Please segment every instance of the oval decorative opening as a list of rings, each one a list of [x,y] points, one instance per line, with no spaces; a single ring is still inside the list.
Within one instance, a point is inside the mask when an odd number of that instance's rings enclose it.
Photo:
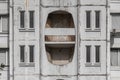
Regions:
[[[75,43],[75,36],[73,33],[72,35],[70,34],[75,32],[75,28],[72,15],[70,13],[63,11],[56,11],[51,13],[48,16],[45,29],[48,32],[46,32],[47,34],[45,36],[45,47],[47,55],[48,61],[53,64],[60,65],[68,64],[68,63],[72,62],[73,57],[74,53]]]

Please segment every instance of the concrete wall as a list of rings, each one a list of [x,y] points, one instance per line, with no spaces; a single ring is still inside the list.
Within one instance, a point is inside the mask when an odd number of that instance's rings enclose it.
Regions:
[[[68,80],[66,79],[75,80],[88,80],[86,79],[94,80],[98,79],[99,80],[106,80],[106,46],[106,34],[106,23],[107,17],[106,19],[107,14],[106,7],[106,0],[101,0],[103,1],[97,0],[91,0],[93,1],[86,0],[76,1],[78,0],[71,1],[55,0],[41,0],[41,2],[38,1],[40,0],[23,0],[17,1],[19,0],[14,0],[14,10],[13,8],[14,13],[13,16],[14,16],[13,20],[14,24],[12,28],[13,28],[13,34],[14,34],[13,38],[13,42],[14,48],[13,46],[14,52],[13,50],[14,56],[13,55],[14,63],[14,75],[14,80],[22,79],[23,80],[33,80],[31,79],[40,80],[47,80],[52,79],[54,80],[59,79],[63,79]],[[49,35],[50,31],[46,32],[48,31],[45,28],[46,23],[48,15],[55,11],[63,11],[68,12],[72,15],[75,27],[74,30],[75,33],[71,35],[75,35],[75,43],[73,59],[71,62],[65,65],[59,66],[61,65],[55,65],[50,63],[47,58],[45,46],[46,42],[45,41],[45,35]],[[86,67],[85,54],[85,46],[87,45],[91,45],[94,52],[94,46],[96,45],[100,45],[101,47],[101,52],[100,57],[101,57],[99,66],[96,67],[94,63],[91,63],[93,67]],[[26,51],[26,55],[28,52],[28,46],[31,45],[35,45],[35,59],[34,66],[26,66],[31,64],[29,63],[20,63],[20,55],[19,46],[21,45],[25,45]],[[85,14],[86,10],[91,10],[92,12],[92,26],[91,30],[88,30],[84,27],[86,27],[85,18]],[[29,15],[28,11],[29,11],[34,9],[35,13],[35,29],[32,30],[28,28],[29,26]],[[98,31],[97,29],[96,31],[94,22],[95,14],[94,12],[96,11],[99,10],[101,18],[100,19],[101,23],[100,28]],[[20,29],[20,15],[19,11],[21,11],[22,10],[26,11],[25,12],[25,29]],[[57,33],[57,28],[55,32],[55,34],[59,34],[59,30]],[[67,32],[67,36],[68,35],[72,34]],[[62,33],[61,35],[65,35],[66,33]],[[79,5],[79,6],[76,5],[80,4]]]
[[[14,2],[11,1],[13,0],[10,0],[10,8],[9,6],[10,12],[10,19],[9,27],[10,25],[9,31],[10,31],[9,35],[9,39],[10,59],[10,80],[49,80],[51,79],[55,80],[59,79],[60,80],[88,80],[109,80],[107,77],[107,53],[108,55],[107,48],[109,46],[105,45],[107,44],[107,19],[108,21],[107,14],[107,0],[40,0],[14,0]],[[71,62],[67,64],[63,65],[55,65],[53,64],[48,61],[45,47],[46,45],[44,44],[57,44],[55,43],[47,43],[45,40],[45,35],[51,35],[49,34],[58,35],[71,35],[75,36],[75,42],[71,44],[75,44],[73,58]],[[59,30],[55,29],[54,32],[49,30],[45,28],[48,15],[55,11],[64,11],[69,13],[72,15],[74,24],[75,26],[72,30],[67,29],[63,29]],[[92,47],[92,53],[95,54],[95,47],[96,45],[100,45],[101,52],[100,53],[100,63],[98,64],[95,63],[94,58],[95,58],[93,54],[93,62],[89,64],[86,64],[86,51],[85,46],[87,45],[91,45]],[[29,45],[35,45],[35,62],[33,63],[29,63],[28,61],[28,57],[26,57],[27,62],[21,63],[20,60],[20,45],[25,45],[25,54],[28,56],[29,52]],[[35,19],[35,24],[34,29],[30,29],[29,26],[29,11],[32,11],[30,10],[35,11],[35,16],[34,21]],[[88,11],[89,9],[92,13],[91,18],[92,23],[91,28],[90,30],[86,29],[86,11]],[[25,28],[23,29],[20,28],[20,11],[21,11],[24,10],[25,12]],[[100,11],[100,29],[96,29],[95,26],[95,11]],[[3,11],[0,11],[1,15],[2,14]],[[62,30],[66,31],[67,32],[62,32]],[[0,3],[1,5],[5,5],[2,3]],[[4,9],[0,8],[0,10]],[[2,38],[0,40],[3,41]],[[66,45],[65,43],[61,43]],[[3,7],[6,9],[8,8]],[[1,80],[3,80],[2,77]],[[5,11],[4,14],[6,13]]]
[[[28,0],[30,1],[22,0],[14,0],[13,15],[10,16],[13,18],[13,24],[11,24],[11,32],[12,30],[11,36],[10,34],[12,40],[11,44],[12,48],[11,46],[11,52],[12,52],[14,56],[12,56],[10,57],[14,60],[11,60],[15,62],[11,63],[13,65],[11,68],[12,70],[12,67],[14,68],[14,71],[11,70],[11,75],[15,76],[12,78],[11,76],[11,80],[13,80],[14,77],[14,80],[19,80],[17,79],[26,80],[39,80],[40,72],[40,43],[40,14],[39,9],[40,11],[39,4],[39,0]],[[26,49],[25,54],[28,55],[29,53],[29,45],[33,45],[35,46],[34,50],[35,52],[35,56],[34,54],[35,59],[34,63],[29,63],[28,60],[29,60],[27,56],[26,59],[27,61],[23,63],[20,62],[20,45],[25,45],[25,51]],[[34,11],[35,19],[34,17],[35,22],[34,29],[30,29],[29,26],[29,11],[32,11],[30,10]],[[25,28],[23,29],[20,28],[20,11],[23,10],[25,11]],[[12,36],[13,34],[13,38]]]

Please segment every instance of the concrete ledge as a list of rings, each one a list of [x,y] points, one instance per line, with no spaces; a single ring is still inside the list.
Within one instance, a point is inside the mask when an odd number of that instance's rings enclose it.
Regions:
[[[19,63],[19,67],[35,67],[35,63]]]
[[[88,67],[101,67],[101,63],[93,63],[95,64],[90,63],[86,63],[85,66]]]
[[[35,32],[35,29],[33,28],[21,28],[20,27],[19,32]]]

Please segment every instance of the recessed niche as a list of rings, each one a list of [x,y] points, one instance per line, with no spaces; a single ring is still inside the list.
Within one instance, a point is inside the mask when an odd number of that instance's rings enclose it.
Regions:
[[[67,35],[56,35],[58,36],[52,35],[48,35],[50,36],[45,36],[45,41],[52,42],[71,42],[75,41],[75,36]]]
[[[46,24],[46,28],[74,28],[74,24],[72,15],[70,13],[63,11],[57,11],[50,13],[48,16]]]
[[[48,59],[49,62],[56,65],[64,65],[70,63],[72,61],[74,52],[74,45],[67,45],[69,46],[63,45],[46,45],[46,51]]]
[[[70,13],[63,11],[57,11],[50,13],[48,16],[45,27],[46,28],[48,29],[45,29],[45,47],[47,55],[48,61],[53,64],[58,65],[64,65],[69,63],[72,62],[73,57],[74,53],[75,43],[75,34],[70,34],[74,32],[72,31],[76,29],[75,28],[72,15]]]

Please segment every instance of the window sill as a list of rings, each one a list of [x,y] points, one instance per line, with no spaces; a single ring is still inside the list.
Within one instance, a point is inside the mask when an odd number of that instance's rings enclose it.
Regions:
[[[35,32],[35,29],[33,28],[20,28],[19,31],[22,32]]]
[[[0,32],[0,34],[8,34],[8,32]]]
[[[96,28],[93,30],[100,31],[102,30],[100,28]]]
[[[95,28],[94,30],[90,29],[85,29],[86,32],[101,32],[101,29],[99,28]]]
[[[95,64],[90,63],[87,63],[86,62],[85,67],[100,67],[101,65],[101,63],[93,63]]]
[[[110,70],[113,71],[120,71],[120,66],[111,66]]]
[[[19,62],[19,67],[35,67],[35,64],[33,63],[29,63],[21,62],[20,64]]]
[[[8,68],[6,67],[1,69],[0,68],[0,72],[4,71],[8,71]]]
[[[3,1],[0,1],[0,3],[7,3],[9,1],[7,0]]]

